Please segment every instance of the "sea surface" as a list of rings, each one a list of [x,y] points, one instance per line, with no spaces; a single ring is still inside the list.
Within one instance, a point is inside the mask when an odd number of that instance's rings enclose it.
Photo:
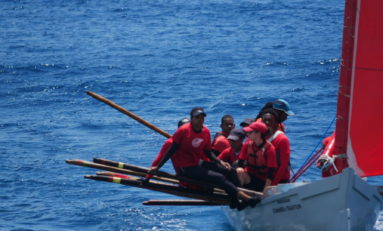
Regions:
[[[287,100],[296,114],[287,120],[286,125],[292,151],[292,167],[296,171],[325,135],[330,134],[334,128],[332,122],[335,116],[341,46],[344,2],[340,0],[329,1],[283,0],[143,0],[139,1],[61,0],[3,0],[0,4],[0,231],[129,230],[232,230],[224,214],[219,207],[169,207],[143,206],[141,202],[151,199],[175,199],[171,196],[136,188],[84,179],[83,175],[94,174],[97,170],[65,164],[66,159],[92,160],[94,156],[148,167],[165,141],[164,137],[104,104],[88,96],[84,91],[93,91],[106,97],[169,133],[174,133],[179,119],[187,117],[192,107],[203,106],[207,113],[205,124],[213,132],[218,131],[221,117],[225,114],[233,115],[237,125],[246,117],[254,117],[266,102],[279,98]],[[312,167],[300,180],[315,180],[320,178],[320,171]],[[162,169],[172,172],[172,166],[168,162]],[[372,184],[383,184],[382,179],[371,179]],[[382,222],[378,220],[375,229],[383,230]]]

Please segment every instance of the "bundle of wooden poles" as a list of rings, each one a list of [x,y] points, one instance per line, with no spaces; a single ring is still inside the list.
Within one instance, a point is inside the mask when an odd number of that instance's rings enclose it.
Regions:
[[[160,171],[148,181],[144,178],[147,174],[149,169],[147,168],[110,160],[97,158],[93,158],[93,162],[82,160],[65,160],[69,164],[98,169],[108,171],[106,172],[97,172],[96,175],[86,175],[85,178],[100,181],[114,183],[157,191],[169,194],[194,199],[192,200],[151,200],[143,202],[144,205],[225,205],[229,204],[230,200],[227,194],[221,189],[214,185],[208,183],[195,180]],[[206,187],[213,190],[202,191],[181,187],[177,184],[181,181],[200,186]],[[240,188],[244,191],[255,196],[262,196],[262,193]]]
[[[105,159],[95,158],[94,157],[93,162],[82,160],[65,160],[69,164],[98,169],[108,171],[106,172],[97,172],[96,175],[86,175],[85,178],[100,181],[115,183],[152,190],[178,196],[190,198],[192,200],[151,200],[143,202],[144,205],[227,205],[231,201],[226,193],[216,185],[213,185],[206,182],[202,182],[161,171],[152,177],[150,181],[149,181],[144,178],[148,173],[148,168],[137,166],[130,164]],[[86,93],[96,99],[127,115],[138,122],[153,130],[167,138],[171,138],[171,135],[145,120],[108,99],[91,91],[87,91]],[[195,190],[179,186],[180,181],[181,181],[208,189],[210,190]],[[263,196],[262,193],[241,188],[239,189],[253,196]]]

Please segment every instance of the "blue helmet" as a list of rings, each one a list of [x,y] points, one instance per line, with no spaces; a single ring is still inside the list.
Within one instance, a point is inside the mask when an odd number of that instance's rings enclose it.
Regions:
[[[292,111],[288,102],[282,99],[277,99],[279,100],[274,101],[272,107],[277,110],[280,110],[284,112],[288,115],[291,116],[296,114]]]

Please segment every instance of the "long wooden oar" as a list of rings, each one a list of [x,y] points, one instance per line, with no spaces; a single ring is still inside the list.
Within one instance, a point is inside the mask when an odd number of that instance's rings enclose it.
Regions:
[[[142,177],[146,176],[146,173],[139,172],[126,169],[119,168],[101,164],[91,162],[82,160],[66,160],[66,163],[74,165],[83,166],[98,169],[114,172],[125,174],[127,174],[137,176],[142,176]],[[179,183],[179,181],[174,179],[164,177],[154,176],[153,175],[153,179],[155,179],[170,183],[177,184]]]
[[[111,172],[96,172],[96,175],[107,176],[117,177],[126,179],[130,179],[131,177],[131,176],[119,173]],[[152,179],[158,180],[164,182],[175,183],[179,184],[179,181],[175,180],[171,180],[171,181],[166,178],[156,176]],[[214,188],[214,191],[215,193],[226,194],[223,190],[216,188]],[[143,173],[133,172],[134,173],[129,175],[133,175],[136,176],[140,176],[147,175]]]
[[[67,160],[65,161],[69,164],[86,167],[104,170],[111,171],[106,173],[104,172],[98,172],[97,175],[112,176],[114,176],[122,178],[129,178],[129,175],[145,177],[147,173],[143,171],[138,171],[116,167],[114,167],[110,165],[106,165],[99,163],[95,163],[87,161],[81,160]],[[175,184],[180,184],[179,180],[172,178],[163,177],[159,176],[152,176],[153,179]],[[214,188],[214,192],[216,193],[225,194],[224,190],[218,188]],[[128,175],[119,175],[115,173],[129,174]]]
[[[145,201],[141,204],[146,205],[153,205],[178,206],[196,206],[207,205],[212,206],[223,205],[209,201],[201,200],[147,200],[149,201]]]
[[[105,103],[106,104],[127,115],[133,119],[144,125],[149,128],[159,133],[167,138],[170,138],[171,136],[170,134],[162,130],[149,122],[145,120],[133,113],[127,110],[119,105],[108,99],[102,96],[90,91],[86,91],[87,94],[100,101]]]
[[[128,179],[120,178],[119,177],[101,176],[86,175],[85,178],[94,180],[114,183],[132,186],[166,193],[173,195],[209,201],[213,203],[224,204],[229,204],[230,200],[227,195],[216,194],[212,194],[196,191],[167,184],[143,181],[137,178],[132,177]]]
[[[118,162],[110,160],[98,158],[93,158],[93,162],[105,165],[112,166],[117,168],[126,169],[130,170],[144,173],[148,173],[149,169],[144,167],[137,166],[121,162]],[[158,171],[157,176],[162,177],[171,178],[169,179],[174,179],[186,182],[197,185],[212,187],[218,187],[217,185],[213,185],[206,182],[204,182],[184,177],[176,175],[161,171]],[[255,196],[263,197],[264,193],[242,188],[237,188],[240,190]]]
[[[117,177],[127,179],[131,178],[131,176],[119,173],[109,172],[96,172],[96,175],[106,176]]]

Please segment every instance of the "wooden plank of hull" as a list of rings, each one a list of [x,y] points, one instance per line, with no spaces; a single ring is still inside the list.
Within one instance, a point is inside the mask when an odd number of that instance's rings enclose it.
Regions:
[[[295,183],[282,185],[278,185],[274,190],[281,190],[274,195],[270,195],[254,208],[247,208],[240,212],[224,208],[225,212],[233,226],[236,230],[251,231],[259,230],[264,231],[271,230],[275,231],[284,230],[307,230],[314,231],[319,230],[334,231],[343,230],[368,231],[373,230],[373,226],[379,213],[382,208],[383,198],[378,192],[376,187],[369,184],[354,174],[353,170],[349,169],[345,169],[342,174],[327,178],[311,183]]]

